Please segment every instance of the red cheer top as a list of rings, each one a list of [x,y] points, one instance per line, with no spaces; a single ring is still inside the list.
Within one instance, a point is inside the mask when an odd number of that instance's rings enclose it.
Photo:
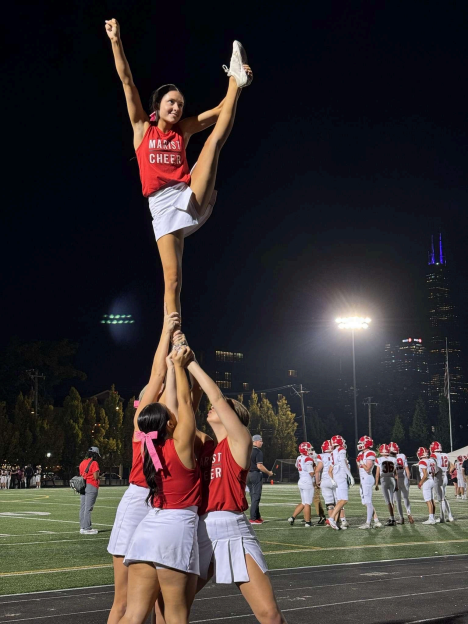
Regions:
[[[244,512],[248,507],[245,492],[248,469],[243,468],[237,464],[232,455],[227,437],[215,446],[212,440],[205,442],[201,455],[200,461],[202,473],[202,501],[199,510],[199,514],[215,511],[223,511]]]
[[[159,470],[156,477],[157,485],[157,491],[154,501],[153,506],[161,509],[181,509],[193,506],[199,506],[201,501],[201,486],[200,469],[198,463],[194,469],[189,469],[184,466],[179,457],[175,448],[173,439],[167,439],[163,445],[156,445],[156,450],[162,465],[162,470]]]
[[[132,466],[129,478],[129,483],[136,485],[141,487],[148,488],[148,487],[143,471],[143,458],[141,452],[141,442],[133,439],[132,442]]]
[[[190,185],[191,176],[186,157],[184,138],[177,123],[167,132],[162,132],[155,123],[151,123],[144,135],[142,142],[136,150],[136,156],[138,161],[143,194],[146,197],[166,186],[171,186],[181,182]]]

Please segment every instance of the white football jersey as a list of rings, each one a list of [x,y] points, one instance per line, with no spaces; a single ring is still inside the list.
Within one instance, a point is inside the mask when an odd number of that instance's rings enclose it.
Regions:
[[[428,475],[428,479],[433,479],[436,469],[436,463],[434,459],[430,458],[424,458],[419,461],[419,469],[421,479],[424,475],[422,470],[426,470]]]
[[[397,460],[395,457],[387,456],[382,456],[377,459],[377,464],[380,468],[380,475],[381,479],[388,479],[394,477],[397,465]]]
[[[346,474],[347,458],[347,453],[345,448],[341,446],[335,448],[332,452],[333,472],[334,476],[345,477],[347,473]]]
[[[448,469],[449,465],[449,459],[447,454],[442,452],[436,452],[432,454],[431,453],[431,458],[435,460],[437,468],[435,472],[439,472],[439,469],[442,473],[446,473]]]
[[[396,473],[398,478],[405,478],[406,474],[406,467],[408,467],[408,464],[406,455],[402,453],[398,453],[396,456]]]
[[[311,487],[313,486],[313,478],[315,466],[313,459],[309,456],[299,455],[296,460],[296,467],[299,472],[299,485]]]
[[[328,473],[330,465],[332,464],[332,457],[331,453],[323,453],[323,452],[317,455],[317,462],[322,462],[323,466],[322,479],[327,478],[329,478],[329,473]]]
[[[360,452],[357,458],[358,465],[359,469],[359,474],[361,482],[370,474],[371,476],[376,460],[376,454],[374,450],[370,449],[367,449],[361,452]],[[372,466],[371,471],[369,474],[365,468],[368,461],[372,461]]]

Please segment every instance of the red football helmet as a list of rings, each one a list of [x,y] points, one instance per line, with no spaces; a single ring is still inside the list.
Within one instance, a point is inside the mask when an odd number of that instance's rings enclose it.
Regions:
[[[457,457],[457,459],[459,463],[463,463],[464,459],[464,457],[460,455],[460,456]]]
[[[417,456],[419,460],[425,458],[429,457],[429,450],[423,447],[419,447],[416,453]]]
[[[345,441],[341,435],[335,435],[330,439],[332,447],[344,446],[345,445]]]
[[[358,451],[362,451],[369,448],[372,448],[374,444],[372,439],[369,436],[365,435],[360,438],[357,447]]]
[[[332,446],[330,440],[325,440],[322,444],[321,446],[322,452],[326,453],[327,452],[331,452],[332,450]]]
[[[439,441],[435,441],[431,443],[429,449],[431,454],[437,452],[442,452],[442,446]]]
[[[398,444],[394,442],[390,442],[388,446],[389,446],[390,453],[398,454],[400,450]]]
[[[379,454],[382,455],[388,455],[390,452],[389,445],[387,444],[383,444],[379,446]]]
[[[298,449],[301,455],[303,455],[308,456],[312,454],[313,449],[312,445],[308,442],[303,442],[299,445]]]

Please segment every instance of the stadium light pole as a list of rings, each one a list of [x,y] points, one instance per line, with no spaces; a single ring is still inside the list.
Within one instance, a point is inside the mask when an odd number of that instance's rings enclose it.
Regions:
[[[356,377],[355,350],[355,330],[368,329],[371,319],[367,317],[340,317],[335,320],[339,328],[345,330],[350,330],[352,337],[352,349],[353,371],[353,383],[354,405],[354,425],[355,445],[355,449],[357,448],[358,438],[357,400]]]

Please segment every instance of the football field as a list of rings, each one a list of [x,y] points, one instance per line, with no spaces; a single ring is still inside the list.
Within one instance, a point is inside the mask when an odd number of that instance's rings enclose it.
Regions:
[[[15,490],[0,491],[0,540],[1,546],[0,591],[1,595],[104,585],[113,583],[111,559],[106,550],[116,508],[126,488],[104,487],[100,491],[92,516],[93,526],[100,532],[93,536],[80,535],[78,518],[80,501],[69,489]],[[420,523],[427,518],[427,508],[417,487],[412,486],[410,495],[415,524],[362,531],[357,528],[365,520],[364,508],[360,502],[358,486],[350,489],[350,500],[346,508],[350,529],[338,532],[323,526],[304,528],[299,519],[292,528],[286,520],[298,502],[298,489],[296,485],[267,485],[262,492],[261,511],[265,524],[254,527],[271,570],[346,563],[468,554],[468,501],[454,500],[453,487],[448,490],[455,523],[429,526]],[[374,503],[382,522],[388,517],[380,491],[374,493]]]

